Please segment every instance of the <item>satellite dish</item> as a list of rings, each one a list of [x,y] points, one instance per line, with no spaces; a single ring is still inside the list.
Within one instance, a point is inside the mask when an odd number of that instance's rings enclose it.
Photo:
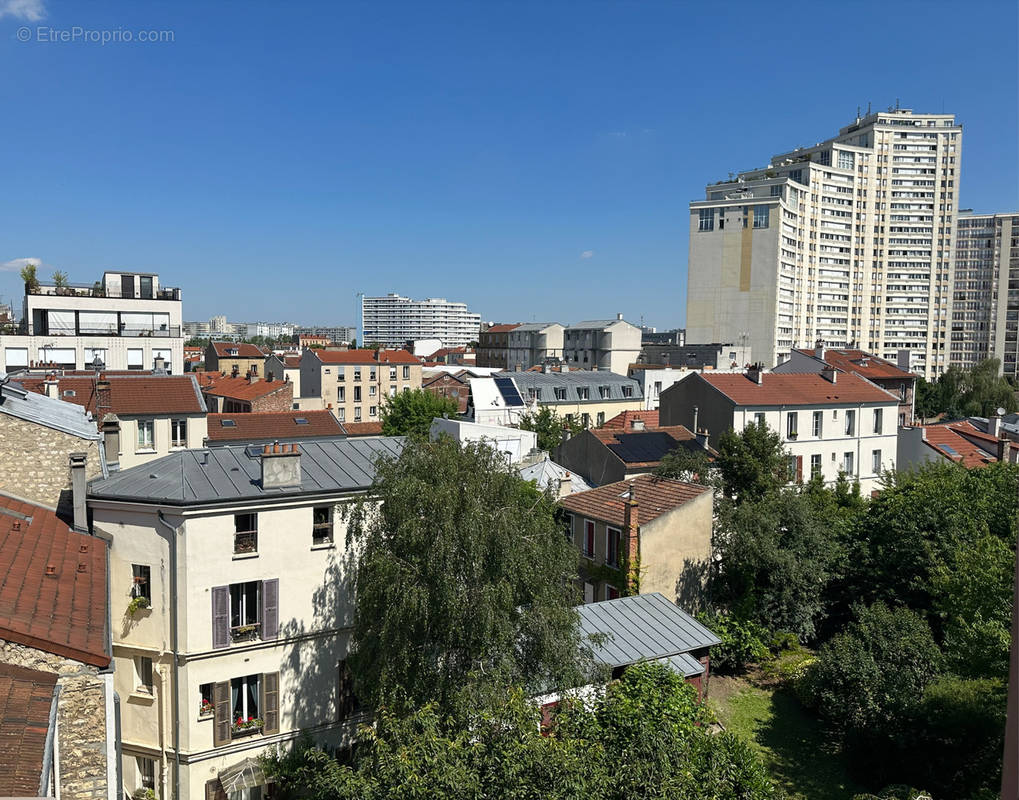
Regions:
[[[1001,407],[1000,407],[996,409],[996,414],[999,416],[1004,416],[1006,413],[1006,409]]]

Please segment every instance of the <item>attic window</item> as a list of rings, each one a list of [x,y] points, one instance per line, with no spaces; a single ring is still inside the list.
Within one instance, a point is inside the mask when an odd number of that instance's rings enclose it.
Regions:
[[[76,393],[75,394],[75,390],[67,389],[69,390],[64,390],[62,394],[63,394],[64,397],[74,397]]]
[[[235,427],[235,421],[231,419],[221,419],[221,427]]]
[[[309,421],[305,418],[295,418],[295,423],[299,425],[307,425]]]

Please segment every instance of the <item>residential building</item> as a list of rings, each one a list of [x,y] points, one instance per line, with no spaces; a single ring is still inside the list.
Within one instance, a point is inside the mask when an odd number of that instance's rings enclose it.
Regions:
[[[507,343],[507,363],[504,368],[515,371],[526,370],[534,366],[559,363],[563,360],[564,335],[565,329],[560,323],[527,323],[518,325],[508,332]]]
[[[45,506],[68,508],[71,503],[71,486],[69,464],[72,458],[85,464],[86,476],[90,478],[106,472],[105,448],[95,423],[81,406],[29,391],[13,381],[0,382],[0,491]]]
[[[667,367],[637,363],[630,366],[628,375],[640,384],[646,410],[658,410],[661,393],[675,383],[695,373],[696,369]]]
[[[600,428],[607,429],[623,429],[630,430],[633,426],[634,421],[638,421],[638,428],[641,423],[644,429],[655,428],[659,427],[659,413],[657,409],[652,410],[630,411],[625,411],[606,421]]]
[[[707,186],[705,200],[691,202],[687,311],[688,341],[747,341],[758,361],[771,366],[786,360],[794,347],[809,347],[818,339],[835,348],[859,348],[896,362],[899,350],[912,350],[922,375],[930,379],[942,373],[949,363],[949,320],[951,309],[963,129],[951,114],[921,114],[897,108],[857,118],[828,141],[774,156],[767,168],[740,173],[737,178]]]
[[[683,607],[696,609],[704,606],[703,589],[711,559],[711,541],[713,514],[713,492],[708,486],[644,475],[564,497],[559,502],[564,510],[568,537],[578,548],[580,555],[578,582],[583,590],[585,603],[614,599],[622,595],[660,593]]]
[[[831,367],[844,372],[858,375],[899,397],[898,426],[912,425],[915,414],[915,393],[916,375],[887,360],[859,350],[825,348],[821,343],[812,349],[793,349],[787,361],[774,368],[772,372],[780,374],[805,373],[820,373]]]
[[[355,341],[357,336],[357,330],[356,326],[337,326],[314,325],[310,326],[295,326],[294,332],[299,335],[302,335],[327,339],[329,343],[338,344],[349,344]]]
[[[497,373],[493,375],[469,378],[468,408],[465,416],[476,424],[490,425],[517,426],[528,409],[521,395],[511,377]]]
[[[282,379],[290,382],[293,386],[294,405],[299,407],[301,393],[300,370],[301,355],[297,353],[289,353],[285,354],[273,354],[266,357],[263,372],[266,378]]]
[[[742,374],[699,373],[663,391],[659,412],[662,425],[682,424],[705,431],[716,447],[721,434],[730,429],[738,433],[753,424],[764,424],[781,435],[789,460],[789,480],[804,483],[819,473],[827,485],[835,482],[840,474],[858,480],[864,495],[879,489],[883,473],[896,468],[898,395],[890,393],[865,378],[829,367],[821,373],[765,373],[756,368]]]
[[[294,335],[296,326],[292,323],[284,322],[275,322],[261,321],[259,322],[240,323],[245,326],[245,333],[244,338],[262,337],[271,340],[288,339]]]
[[[1004,214],[977,214],[965,209],[958,214],[953,293],[950,350],[950,363],[963,368],[968,368],[987,358],[998,358],[1005,376],[1019,377],[1019,262],[1019,212]]]
[[[218,413],[277,412],[294,410],[293,384],[286,380],[275,378],[262,380],[250,374],[246,377],[234,377],[216,373],[206,373],[199,383],[209,412]]]
[[[299,347],[302,351],[306,348],[319,347],[325,348],[333,344],[332,340],[327,335],[313,334],[300,334],[298,338]]]
[[[273,443],[291,443],[310,439],[343,437],[346,433],[329,410],[294,411],[284,411],[243,413],[216,413],[208,415],[208,434],[205,445],[210,446],[235,445],[240,442],[256,444]]]
[[[306,733],[327,750],[350,745],[358,723],[362,722],[346,665],[353,620],[352,571],[357,557],[347,544],[345,508],[372,487],[376,458],[400,454],[402,438],[308,440],[297,445],[220,447],[183,451],[91,483],[88,498],[95,533],[110,540],[110,595],[116,624],[112,627],[115,688],[121,699],[122,774],[125,796],[147,787],[154,772],[156,796],[189,800],[230,794],[239,771],[260,775],[256,759],[272,745],[288,745]],[[259,797],[256,786],[250,788],[242,797]]]
[[[639,410],[644,406],[640,386],[633,379],[608,371],[571,370],[559,372],[552,371],[546,372],[534,371],[506,373],[531,411],[547,407],[566,419],[579,421],[584,427],[599,426],[607,419],[627,410]]]
[[[470,442],[484,442],[504,456],[510,466],[518,464],[528,456],[537,452],[537,436],[535,432],[498,425],[487,425],[449,418],[434,418],[430,430],[430,436],[433,440],[446,435],[459,444]]]
[[[94,375],[23,374],[18,378],[22,386],[34,392],[81,406],[98,425],[103,435],[105,457],[111,468],[127,468],[154,460],[176,449],[201,447],[206,436],[206,405],[194,375],[136,374],[117,374],[99,373]]]
[[[495,367],[506,369],[510,367],[509,358],[509,333],[518,327],[518,324],[492,324],[480,331],[476,362],[478,366],[487,367]]]
[[[683,346],[686,342],[686,333],[685,329],[678,328],[665,331],[658,331],[654,328],[641,326],[641,340],[642,346],[655,344],[662,345]]]
[[[728,343],[686,344],[677,345],[673,344],[643,343],[638,363],[653,366],[661,366],[682,369],[731,369],[744,368],[752,363],[751,350],[748,346]]]
[[[229,323],[225,315],[215,315],[207,322],[196,321],[183,323],[184,334],[186,338],[205,338],[221,340],[239,340],[247,337],[247,323]]]
[[[158,274],[107,271],[95,284],[70,284],[62,286],[44,282],[26,286],[21,325],[18,334],[0,334],[0,374],[31,368],[86,369],[97,363],[108,370],[152,370],[157,358],[161,358],[168,372],[183,372],[183,338],[181,330],[181,289],[161,287]]]
[[[420,361],[405,350],[372,350],[364,349],[340,351],[308,349],[303,352],[301,362],[301,408],[325,408],[331,410],[341,423],[379,422],[381,406],[387,396],[422,388],[422,367]]]
[[[418,301],[392,293],[382,297],[362,297],[362,319],[363,343],[377,344],[387,348],[401,348],[408,342],[419,339],[439,339],[442,346],[449,347],[465,346],[478,340],[481,322],[480,314],[469,312],[466,303],[448,301],[444,298],[430,298]]]
[[[250,374],[257,377],[261,375],[267,356],[265,352],[256,345],[240,342],[211,341],[207,347],[205,353],[205,370],[210,371],[216,371],[235,376],[246,376]]]
[[[475,350],[465,347],[458,347],[452,348],[444,347],[427,353],[423,358],[423,362],[427,365],[437,365],[442,364],[460,366],[471,366],[475,365],[477,355]]]
[[[466,373],[456,375],[445,372],[430,374],[422,380],[422,389],[438,396],[453,400],[457,405],[457,414],[463,414],[467,412],[469,389],[469,380]],[[425,369],[425,373],[431,373],[431,370]]]
[[[523,480],[534,482],[537,488],[542,491],[551,488],[556,498],[562,498],[573,493],[585,491],[591,488],[581,476],[571,472],[561,465],[551,460],[548,453],[540,450],[530,455],[525,457],[516,465],[518,473]]]
[[[710,456],[714,453],[707,448],[706,436],[696,436],[683,425],[646,427],[643,419],[635,418],[624,428],[596,428],[584,431],[564,441],[553,455],[555,461],[570,471],[583,477],[588,484],[595,487],[654,472],[660,465],[662,458],[678,448],[701,451]]]
[[[978,468],[1001,461],[1016,463],[1019,450],[1012,447],[1012,441],[1003,435],[997,436],[989,433],[981,426],[975,425],[971,420],[961,420],[947,423],[924,425],[900,429],[898,438],[897,465],[899,470],[915,469],[930,463],[955,463],[967,468]]]
[[[569,326],[564,330],[563,361],[572,368],[608,371],[625,376],[630,364],[636,361],[641,351],[641,329],[624,320],[621,313],[615,320],[593,320],[581,322]]]
[[[192,346],[184,346],[183,350],[184,368],[185,371],[190,371],[196,368],[203,363],[204,355],[204,348]]]
[[[70,529],[52,507],[31,503],[0,494],[0,561],[5,576],[0,584],[0,718],[3,734],[0,744],[0,793],[6,796],[59,797],[68,800],[118,800],[117,732],[113,674],[108,639],[107,546],[103,539]],[[84,463],[74,466],[81,492],[76,524],[86,526]]]

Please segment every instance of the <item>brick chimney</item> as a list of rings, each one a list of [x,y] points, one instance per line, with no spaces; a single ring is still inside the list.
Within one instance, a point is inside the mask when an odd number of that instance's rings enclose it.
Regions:
[[[997,443],[997,458],[999,462],[1005,463],[1010,461],[1011,441],[1005,438],[1000,438]]]
[[[558,479],[558,491],[557,498],[561,499],[570,495],[572,490],[572,477],[570,472],[566,471],[563,476]]]
[[[59,383],[55,376],[51,375],[44,380],[44,387],[46,396],[55,399],[59,399]]]
[[[639,418],[631,419],[631,430],[636,431],[645,431],[645,420]]]
[[[837,375],[838,371],[832,366],[825,366],[820,373],[823,378],[834,384],[837,382]]]
[[[281,445],[277,442],[270,445],[265,445],[261,455],[261,467],[262,489],[270,489],[297,488],[301,486],[301,454],[297,444]]]
[[[86,495],[87,489],[86,466],[87,454],[83,452],[77,452],[69,454],[69,464],[71,476],[71,489],[73,509],[73,527],[76,531],[86,533],[88,532],[86,505]]]
[[[119,469],[120,436],[121,430],[120,421],[116,414],[111,412],[104,415],[102,419],[101,429],[104,439],[105,458],[108,468],[114,471]]]
[[[746,374],[749,379],[759,385],[763,384],[763,369],[761,363],[755,363],[747,370]]]
[[[628,566],[631,572],[625,578],[627,585],[627,593],[632,595],[639,593],[639,587],[635,579],[636,572],[639,568],[639,540],[638,503],[635,497],[635,484],[631,480],[627,497],[624,506],[624,529],[623,534]]]

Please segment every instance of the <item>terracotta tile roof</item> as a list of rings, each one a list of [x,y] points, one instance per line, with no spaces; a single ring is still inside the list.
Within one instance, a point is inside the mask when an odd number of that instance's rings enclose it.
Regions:
[[[101,397],[97,397],[96,382],[92,377],[56,377],[58,398],[84,407],[98,419],[110,412],[120,416],[143,415],[190,414],[205,414],[206,408],[196,381],[191,375],[105,374],[99,376],[109,382],[109,390],[101,392]],[[41,394],[46,394],[45,381],[43,377],[20,380],[25,389]]]
[[[606,421],[601,427],[603,429],[630,429],[633,420],[642,420],[647,428],[655,428],[659,427],[659,410],[631,411],[625,411]]]
[[[695,442],[696,438],[691,431],[683,425],[650,428],[640,431],[617,429],[596,428],[589,431],[594,436],[630,468],[657,466],[667,453],[684,443],[689,443],[689,447],[699,447]]]
[[[982,467],[998,461],[996,454],[997,439],[982,432],[967,421],[924,426],[924,442],[949,460],[968,468]]]
[[[208,437],[211,442],[241,440],[252,441],[262,439],[295,439],[309,437],[342,436],[345,432],[329,410],[298,411],[239,413],[214,413],[208,415]],[[232,422],[232,425],[223,425],[224,420]],[[306,420],[299,424],[297,420]]]
[[[220,358],[246,358],[250,359],[255,358],[264,358],[266,354],[261,349],[255,345],[247,343],[231,342],[211,342],[216,354]],[[229,351],[236,348],[237,354],[232,356]]]
[[[0,495],[0,563],[5,566],[0,582],[0,638],[101,667],[110,663],[106,648],[107,596],[106,553],[104,540],[73,531],[51,511],[39,506]]]
[[[369,349],[358,349],[354,350],[337,351],[327,350],[311,350],[322,363],[333,364],[375,364],[380,363],[391,364],[421,364],[420,360],[406,350],[379,350],[376,357],[376,351]]]
[[[761,385],[751,379],[747,373],[702,373],[691,377],[686,380],[704,380],[739,406],[819,405],[847,403],[883,403],[898,402],[898,398],[857,375],[838,372],[835,384],[817,373],[763,373]]]
[[[625,504],[630,487],[634,487],[635,497],[638,504],[638,524],[646,524],[668,511],[711,491],[709,487],[644,474],[632,479],[616,482],[583,492],[568,495],[559,501],[562,507],[575,513],[615,525],[623,525]]]
[[[521,324],[518,323],[514,324],[499,324],[491,326],[481,333],[492,333],[490,334],[506,333],[517,328]]]
[[[352,437],[363,436],[382,436],[382,426],[381,422],[355,422],[351,423],[343,422],[342,426],[348,435]]]
[[[40,788],[52,701],[57,678],[56,674],[0,663],[0,764],[5,765],[0,771],[0,796],[37,797]]]
[[[847,372],[855,372],[860,375],[871,380],[884,378],[915,379],[913,374],[900,368],[895,364],[885,359],[858,349],[825,349],[823,361],[827,364]],[[816,358],[816,352],[812,349],[797,349],[804,354]]]
[[[260,379],[250,383],[247,378],[242,376],[234,377],[221,376],[217,379],[213,378],[208,385],[203,386],[202,391],[207,395],[248,401],[260,398],[282,390],[289,386],[292,387],[292,383],[278,379],[271,381]]]

